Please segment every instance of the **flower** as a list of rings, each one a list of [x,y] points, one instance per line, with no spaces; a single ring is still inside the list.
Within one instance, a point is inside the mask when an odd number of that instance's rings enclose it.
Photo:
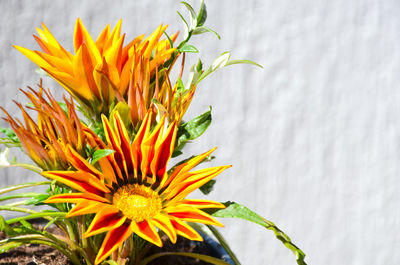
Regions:
[[[91,112],[99,117],[102,113],[108,115],[111,107],[115,100],[125,102],[128,98],[128,88],[132,78],[140,65],[140,61],[147,63],[146,78],[155,76],[156,69],[170,58],[175,49],[171,48],[169,40],[159,40],[167,26],[160,25],[149,37],[143,40],[144,36],[139,36],[124,47],[125,34],[121,35],[121,19],[110,33],[110,25],[106,26],[95,42],[90,36],[80,19],[77,19],[74,35],[74,45],[75,55],[69,52],[61,46],[44,24],[42,24],[43,29],[37,29],[39,36],[33,36],[43,51],[34,51],[18,46],[14,47],[26,56],[40,67],[56,80],[77,100]],[[175,33],[171,38],[173,42],[179,33]]]
[[[84,156],[86,145],[85,127],[80,121],[75,111],[75,107],[72,99],[69,101],[64,97],[65,110],[59,105],[50,92],[43,89],[41,81],[39,87],[39,91],[35,91],[31,88],[27,91],[20,90],[32,103],[31,107],[23,107],[20,103],[15,102],[22,112],[25,125],[20,121],[11,117],[11,116],[4,108],[0,107],[7,116],[4,120],[8,122],[20,141],[25,151],[38,166],[45,170],[65,170],[71,167],[65,154],[67,145],[78,153]],[[27,108],[37,112],[37,122],[27,113]]]
[[[102,149],[110,149],[116,151],[112,154],[99,160],[100,171],[81,156],[72,148],[68,149],[67,155],[71,164],[75,167],[77,171],[51,171],[41,173],[46,177],[59,181],[77,191],[72,193],[55,195],[44,201],[48,203],[72,203],[77,204],[68,212],[67,217],[77,216],[96,213],[83,237],[89,237],[100,233],[107,232],[96,258],[95,264],[100,263],[122,244],[130,236],[134,233],[144,239],[158,246],[162,247],[162,242],[157,232],[157,228],[168,235],[171,241],[175,244],[178,234],[191,240],[202,240],[201,236],[190,226],[185,221],[221,226],[221,224],[201,209],[206,208],[224,208],[223,204],[207,200],[185,199],[186,196],[206,183],[230,166],[221,166],[193,171],[189,171],[206,158],[214,149],[193,158],[172,169],[172,173],[168,174],[167,169],[167,164],[173,152],[177,130],[176,121],[167,127],[165,116],[151,132],[152,111],[149,111],[146,116],[134,139],[131,143],[126,129],[118,112],[114,113],[114,130],[106,117],[102,116],[103,125],[107,141],[107,145],[93,133],[89,141],[94,141]]]

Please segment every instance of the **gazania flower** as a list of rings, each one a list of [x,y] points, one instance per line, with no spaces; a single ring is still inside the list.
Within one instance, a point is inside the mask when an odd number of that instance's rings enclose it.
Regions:
[[[23,115],[24,123],[11,117],[9,113],[1,107],[7,116],[4,120],[8,122],[20,140],[23,147],[26,152],[36,164],[45,170],[67,170],[70,166],[66,154],[66,146],[68,145],[79,154],[85,155],[86,139],[84,131],[84,127],[78,119],[73,101],[69,101],[64,97],[66,112],[64,111],[50,93],[43,89],[42,84],[40,82],[38,92],[29,87],[28,91],[21,90],[29,99],[33,103],[31,107],[23,107],[20,103],[16,103]],[[27,109],[34,110],[37,114],[37,122],[28,114]]]
[[[219,222],[201,210],[203,208],[225,208],[222,204],[214,201],[186,199],[186,196],[212,179],[230,166],[222,166],[192,171],[190,170],[205,159],[214,149],[192,159],[174,168],[170,174],[167,173],[167,164],[173,151],[177,129],[176,123],[171,124],[167,129],[165,118],[151,131],[151,111],[146,116],[137,134],[131,144],[124,125],[118,113],[114,115],[114,130],[107,119],[103,115],[103,124],[106,135],[107,146],[99,139],[91,138],[99,147],[115,150],[114,153],[100,160],[101,171],[97,169],[70,147],[68,154],[71,163],[78,171],[54,171],[41,173],[46,177],[56,180],[77,191],[73,193],[56,195],[48,199],[45,203],[72,203],[77,204],[68,212],[67,217],[96,213],[84,237],[89,237],[100,233],[107,232],[96,258],[95,264],[100,263],[122,244],[133,233],[154,244],[161,247],[162,242],[157,231],[159,229],[169,236],[170,240],[175,243],[178,235],[194,240],[202,241],[201,236],[185,221],[221,226]]]
[[[74,37],[74,45],[75,55],[69,52],[60,45],[44,24],[43,29],[37,29],[39,36],[33,36],[43,51],[34,51],[18,46],[14,47],[25,55],[55,79],[76,99],[83,104],[94,114],[100,116],[101,113],[108,115],[109,108],[115,100],[125,102],[128,97],[128,89],[131,78],[131,74],[136,72],[140,60],[147,62],[146,74],[153,78],[158,67],[168,60],[175,49],[171,48],[168,40],[159,40],[167,26],[160,25],[149,37],[143,40],[144,36],[139,36],[124,47],[125,34],[121,35],[121,19],[111,32],[108,24],[94,42],[79,18],[76,23]],[[178,35],[176,34],[170,38],[174,41]]]

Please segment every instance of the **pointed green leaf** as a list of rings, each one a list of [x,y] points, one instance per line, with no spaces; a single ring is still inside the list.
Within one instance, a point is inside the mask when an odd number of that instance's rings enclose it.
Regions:
[[[210,110],[202,114],[190,121],[179,126],[178,128],[176,146],[175,150],[176,150],[180,151],[183,147],[187,141],[193,140],[197,138],[203,134],[209,126],[211,123],[212,118],[211,115],[211,107]]]
[[[203,185],[203,186],[200,187],[201,192],[206,195],[210,193],[213,189],[214,185],[215,185],[216,181],[217,180],[213,179],[211,180]]]
[[[96,150],[93,154],[92,161],[91,159],[91,164],[93,164],[97,162],[99,160],[115,152],[115,150],[105,149],[99,149],[101,150]]]
[[[305,255],[302,250],[292,243],[291,239],[281,230],[272,222],[265,219],[257,214],[246,207],[237,203],[232,202],[223,203],[228,207],[224,209],[211,209],[207,212],[211,213],[214,217],[229,218],[238,218],[242,219],[261,225],[267,229],[272,230],[277,238],[289,249],[295,254],[298,265],[306,265],[305,260],[304,262]]]
[[[231,55],[229,51],[222,53],[220,56],[215,59],[211,66],[211,70],[212,72],[218,69],[222,68],[226,65],[229,60]]]
[[[191,5],[186,2],[182,1],[181,3],[185,5],[185,6],[188,10],[190,14],[190,20],[191,24],[189,28],[189,31],[195,29],[197,25],[197,15],[193,8],[192,9]]]
[[[193,35],[198,35],[208,32],[215,34],[218,39],[221,39],[220,35],[215,31],[208,27],[204,26],[200,26],[198,27],[193,31]]]
[[[190,28],[187,22],[184,18],[181,13],[177,11],[178,14],[184,23],[184,30],[185,28],[184,38],[186,39],[190,30]]]
[[[201,4],[198,16],[197,17],[197,27],[202,26],[205,22],[207,18],[207,13],[206,6],[204,2],[204,0],[202,0],[201,3]]]
[[[243,60],[245,59],[241,60],[240,59],[236,60],[232,60],[227,62],[225,66],[227,66],[235,64],[249,64],[257,66],[261,68],[263,68],[263,66],[253,61],[249,60]]]
[[[186,43],[187,44],[185,44],[180,48],[177,50],[180,52],[198,53],[199,52],[197,48],[192,45],[190,45]]]
[[[33,196],[28,200],[25,203],[25,205],[33,205],[37,206],[39,205],[43,205],[45,200],[49,198],[51,196],[48,194],[39,194],[34,196]]]

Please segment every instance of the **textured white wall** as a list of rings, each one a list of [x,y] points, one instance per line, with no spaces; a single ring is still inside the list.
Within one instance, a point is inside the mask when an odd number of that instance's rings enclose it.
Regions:
[[[198,153],[218,145],[216,164],[233,164],[233,168],[221,175],[211,197],[216,200],[235,200],[248,206],[277,224],[306,252],[308,264],[400,264],[400,213],[399,209],[400,141],[400,1],[347,0],[325,1],[259,0],[253,1],[207,0],[209,18],[207,23],[224,37],[219,41],[212,35],[197,37],[194,41],[206,63],[225,50],[231,50],[234,58],[247,58],[255,60],[264,66],[263,70],[248,66],[232,66],[212,76],[202,83],[186,118],[188,119],[213,106],[213,124],[204,136],[186,150],[186,154]],[[123,18],[123,30],[130,38],[143,33],[150,33],[160,22],[170,24],[169,33],[182,28],[175,10],[183,10],[178,1],[67,1],[2,1],[0,5],[0,84],[2,95],[0,103],[9,110],[15,110],[11,99],[24,100],[15,89],[38,83],[38,78],[34,73],[35,66],[10,46],[15,43],[30,48],[37,47],[31,36],[37,26],[43,21],[67,49],[72,49],[72,36],[75,19],[79,16],[92,34],[97,35],[107,22],[114,25],[119,18]],[[295,258],[274,237],[272,233],[250,223],[226,220],[223,232],[243,264],[295,264]],[[25,171],[1,170],[1,185],[41,179]],[[49,80],[44,80],[48,86],[59,87]]]

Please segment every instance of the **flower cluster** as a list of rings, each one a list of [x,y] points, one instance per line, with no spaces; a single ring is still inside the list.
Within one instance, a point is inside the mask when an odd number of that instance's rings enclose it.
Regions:
[[[190,121],[184,123],[183,118],[193,98],[197,86],[207,75],[227,65],[239,63],[255,63],[245,60],[229,61],[230,53],[223,53],[205,70],[201,61],[191,67],[184,86],[182,78],[186,54],[199,51],[188,43],[193,35],[214,31],[204,26],[207,12],[203,0],[198,16],[191,6],[183,2],[190,12],[190,25],[184,20],[187,27],[184,39],[177,45],[178,33],[169,36],[166,32],[167,26],[161,25],[145,39],[144,34],[125,43],[126,34],[121,34],[121,19],[112,30],[108,24],[94,41],[79,18],[76,22],[73,41],[74,53],[67,51],[56,39],[44,24],[34,37],[41,50],[32,50],[18,46],[13,46],[57,81],[69,96],[64,95],[62,103],[56,100],[50,89],[45,89],[41,79],[37,89],[20,90],[29,101],[26,105],[16,102],[22,121],[0,106],[4,114],[3,118],[12,128],[0,130],[7,135],[0,142],[9,147],[20,147],[36,165],[19,163],[7,160],[8,148],[1,153],[2,166],[21,166],[40,173],[47,181],[24,184],[4,189],[3,193],[38,185],[49,185],[46,193],[22,193],[0,198],[1,201],[29,196],[30,200],[4,205],[0,210],[22,211],[29,215],[5,221],[0,215],[0,230],[6,232],[9,238],[0,242],[0,253],[25,243],[38,243],[50,245],[65,254],[73,264],[146,264],[159,256],[148,256],[147,251],[153,246],[163,247],[163,233],[173,243],[177,242],[179,236],[196,241],[202,241],[204,236],[200,232],[207,228],[216,236],[229,254],[233,262],[239,263],[214,226],[224,226],[214,217],[237,217],[262,222],[266,221],[246,208],[237,208],[238,204],[216,202],[211,200],[186,198],[194,191],[200,189],[206,194],[211,191],[214,178],[230,166],[219,166],[194,170],[197,165],[210,160],[214,148],[202,154],[182,160],[174,166],[169,166],[170,158],[181,156],[184,145],[203,134],[211,122],[211,109]],[[51,224],[58,226],[64,235],[57,236],[35,228],[25,221],[43,216]],[[230,264],[225,261],[203,255],[190,253],[179,253],[217,264]],[[53,209],[41,212],[19,206],[32,204],[37,205],[46,204]],[[172,70],[180,74],[173,83],[170,78]],[[178,58],[182,59],[179,70],[175,66]],[[284,244],[291,244],[290,239]]]

